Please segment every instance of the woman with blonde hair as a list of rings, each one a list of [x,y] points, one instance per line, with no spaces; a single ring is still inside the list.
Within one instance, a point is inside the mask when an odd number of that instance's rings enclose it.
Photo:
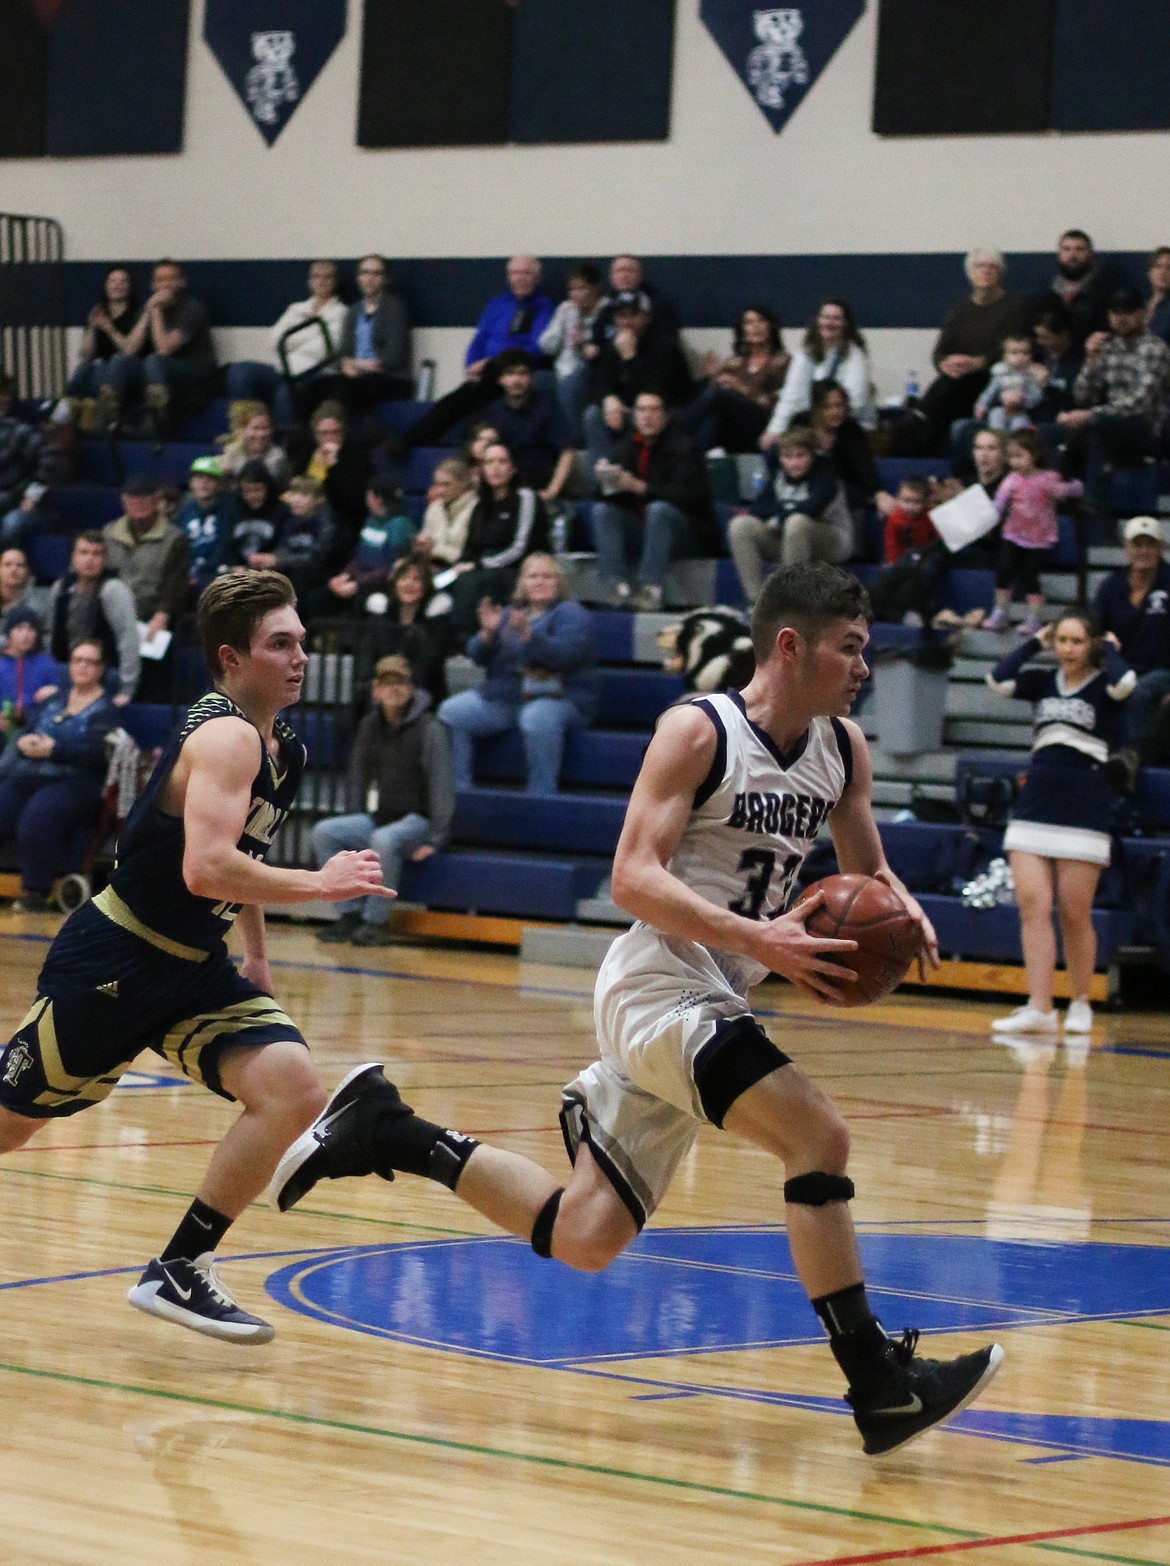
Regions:
[[[553,555],[535,552],[525,558],[511,605],[506,609],[484,597],[478,604],[479,629],[466,646],[467,655],[487,670],[483,684],[446,699],[437,715],[450,728],[457,789],[473,786],[474,740],[519,727],[525,750],[528,792],[556,793],[566,735],[570,729],[589,723],[596,708],[592,614],[571,597],[565,573]]]

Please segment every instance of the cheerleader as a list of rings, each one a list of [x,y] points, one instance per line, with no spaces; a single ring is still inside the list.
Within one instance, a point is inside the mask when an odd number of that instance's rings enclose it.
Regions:
[[[1048,626],[998,663],[986,680],[996,693],[1032,702],[1035,708],[1031,767],[1005,835],[1020,914],[1022,943],[1029,988],[1028,1003],[991,1025],[1000,1034],[1054,1034],[1058,1025],[1052,997],[1057,946],[1052,917],[1055,903],[1073,997],[1064,1018],[1064,1034],[1085,1035],[1093,1028],[1089,992],[1096,956],[1096,937],[1090,914],[1100,873],[1110,860],[1109,824],[1114,798],[1102,765],[1117,739],[1123,701],[1130,695],[1137,677],[1120,657],[1116,637],[1095,638],[1090,618],[1075,611]],[[1058,668],[1022,668],[1041,651],[1055,651]]]

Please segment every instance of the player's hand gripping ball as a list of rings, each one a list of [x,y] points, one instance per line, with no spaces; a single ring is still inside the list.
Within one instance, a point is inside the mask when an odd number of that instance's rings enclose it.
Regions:
[[[810,934],[831,938],[851,939],[857,942],[856,951],[832,954],[830,958],[857,973],[857,983],[844,986],[837,1004],[850,1007],[870,1003],[891,993],[902,981],[923,945],[923,932],[894,890],[881,881],[861,874],[840,874],[824,878],[808,887],[797,901],[801,903],[820,890],[825,900],[809,917],[804,926]]]

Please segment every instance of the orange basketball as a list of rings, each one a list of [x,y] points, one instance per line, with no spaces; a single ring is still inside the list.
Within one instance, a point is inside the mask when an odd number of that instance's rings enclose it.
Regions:
[[[904,977],[922,947],[922,932],[895,892],[882,881],[860,874],[837,874],[810,885],[797,901],[803,902],[820,890],[825,900],[808,918],[804,927],[812,934],[829,938],[851,939],[859,943],[855,952],[833,954],[831,959],[855,971],[858,981],[843,988],[840,1006],[855,1006],[870,1003],[892,992]]]

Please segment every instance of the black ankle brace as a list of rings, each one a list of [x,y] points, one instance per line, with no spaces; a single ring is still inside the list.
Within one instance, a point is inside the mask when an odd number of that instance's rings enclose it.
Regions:
[[[373,1106],[374,1121],[371,1132],[374,1171],[392,1179],[393,1170],[435,1180],[454,1192],[465,1165],[479,1144],[476,1139],[431,1123],[416,1114],[396,1096],[392,1101],[384,1098]]]

